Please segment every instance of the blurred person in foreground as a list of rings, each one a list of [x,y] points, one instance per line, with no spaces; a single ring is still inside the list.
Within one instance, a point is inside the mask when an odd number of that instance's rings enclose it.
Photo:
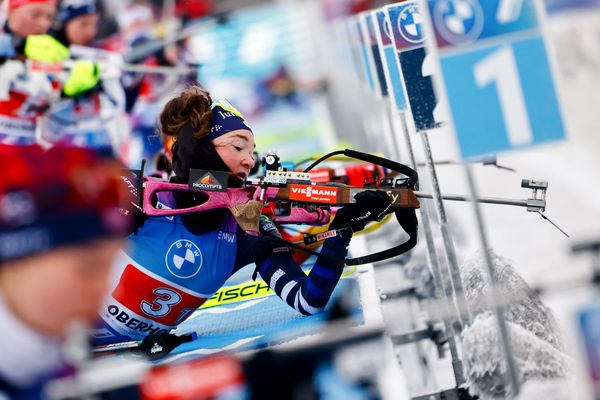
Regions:
[[[111,160],[101,159],[88,149],[56,147],[46,151],[37,146],[0,146],[0,163],[6,168],[0,179],[0,326],[0,398],[43,398],[43,383],[70,370],[62,354],[62,345],[74,323],[94,325],[101,298],[107,287],[109,268],[114,256],[122,244],[123,234],[130,228],[128,218],[122,214],[125,206],[118,164]]]

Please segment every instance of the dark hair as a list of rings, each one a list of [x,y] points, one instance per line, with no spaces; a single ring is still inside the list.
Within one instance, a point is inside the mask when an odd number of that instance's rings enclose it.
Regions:
[[[212,124],[212,116],[211,107],[212,101],[209,92],[198,86],[191,86],[176,97],[170,100],[164,107],[159,117],[160,131],[165,135],[174,136],[178,136],[182,128],[188,124],[190,125],[194,134],[198,138],[202,138],[207,136],[210,132]]]

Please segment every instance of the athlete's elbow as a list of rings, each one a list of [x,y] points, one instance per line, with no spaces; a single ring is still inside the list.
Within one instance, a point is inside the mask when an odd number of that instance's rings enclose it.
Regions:
[[[308,304],[303,304],[296,307],[295,307],[297,311],[299,311],[302,315],[307,316],[315,315],[323,312],[325,307],[323,306],[320,307],[316,306],[312,306]]]
[[[305,297],[303,290],[299,290],[293,295],[287,297],[287,301],[290,306],[302,314],[306,316],[314,315],[319,313],[323,311],[327,302],[329,296],[325,297],[317,297],[308,295]]]
[[[297,311],[301,313],[304,316],[310,316],[318,314],[324,311],[322,310],[324,309],[313,309],[309,311],[302,309],[297,309]]]

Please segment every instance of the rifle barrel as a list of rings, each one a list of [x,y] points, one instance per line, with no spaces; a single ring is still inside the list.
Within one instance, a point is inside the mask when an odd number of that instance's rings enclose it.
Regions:
[[[477,200],[480,203],[494,204],[516,206],[524,207],[528,207],[528,201],[526,200],[509,199],[490,197],[478,197]],[[445,200],[456,201],[462,201],[466,202],[471,201],[471,198],[468,196],[449,194],[443,194],[441,198]],[[422,198],[433,199],[433,194],[416,191],[414,193],[417,198]]]

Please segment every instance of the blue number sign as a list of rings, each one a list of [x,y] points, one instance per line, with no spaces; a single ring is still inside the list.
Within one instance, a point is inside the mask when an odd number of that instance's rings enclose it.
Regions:
[[[388,89],[385,77],[381,54],[380,55],[377,39],[376,26],[376,22],[373,17],[372,13],[361,14],[367,34],[365,38],[371,53],[372,67],[374,74],[377,78],[380,92],[378,94],[383,97],[388,97]]]
[[[429,0],[428,4],[435,34],[435,44],[439,50],[442,77],[445,84],[447,96],[463,159],[563,138],[565,132],[550,65],[540,27],[540,16],[534,0]]]
[[[375,32],[380,52],[380,56],[383,60],[384,65],[383,68],[387,85],[391,97],[397,109],[401,111],[405,111],[407,107],[406,101],[406,97],[402,75],[400,71],[397,59],[397,55],[393,44],[393,40],[389,22],[386,13],[382,11],[372,11],[372,17],[377,26]]]
[[[384,7],[388,17],[396,51],[403,77],[416,129],[420,131],[436,127],[440,121],[435,121],[434,112],[437,103],[437,98],[434,91],[432,80],[432,72],[427,69],[425,63],[426,59],[425,38],[425,18],[420,9],[418,1],[409,1]]]
[[[343,34],[349,44],[349,52],[351,56],[353,63],[353,70],[355,71],[356,75],[360,81],[366,84],[367,80],[363,66],[358,45],[357,34],[355,27],[355,22],[354,18],[349,18],[343,22]]]

